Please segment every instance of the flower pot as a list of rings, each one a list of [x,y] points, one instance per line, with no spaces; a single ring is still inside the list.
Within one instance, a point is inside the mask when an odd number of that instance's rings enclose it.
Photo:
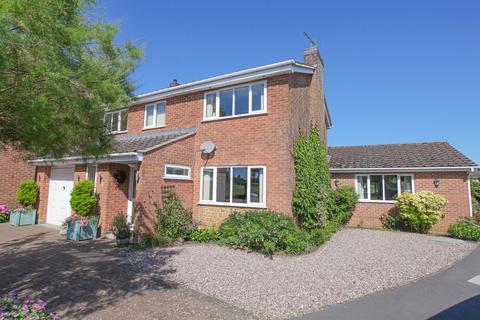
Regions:
[[[97,225],[97,221],[89,221],[87,226],[83,227],[80,226],[80,220],[74,220],[69,222],[68,221],[66,236],[66,240],[80,241],[93,239],[97,237],[97,231],[98,227]]]
[[[119,247],[123,247],[128,245],[130,241],[130,239],[129,238],[123,239],[116,238],[116,245]]]
[[[14,211],[10,213],[9,223],[13,226],[32,225],[36,223],[36,214],[37,210],[35,209],[28,209],[25,211]]]

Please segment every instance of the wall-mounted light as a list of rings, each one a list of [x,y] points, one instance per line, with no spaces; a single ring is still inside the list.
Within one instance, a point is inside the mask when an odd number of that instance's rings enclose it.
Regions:
[[[137,173],[136,182],[138,184],[140,180],[140,175],[138,174]]]
[[[340,181],[337,179],[335,179],[334,182],[335,187],[338,188],[340,184]]]
[[[440,180],[439,178],[435,178],[433,182],[433,183],[436,189],[437,188],[438,188],[440,184]]]
[[[77,182],[81,181],[80,180],[80,175],[77,175]]]

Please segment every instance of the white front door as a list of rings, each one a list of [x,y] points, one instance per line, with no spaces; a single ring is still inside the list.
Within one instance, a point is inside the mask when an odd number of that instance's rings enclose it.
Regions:
[[[74,167],[66,168],[56,168],[52,167],[49,188],[48,205],[46,223],[56,225],[61,225],[65,219],[71,215],[70,196],[73,187],[74,173]]]

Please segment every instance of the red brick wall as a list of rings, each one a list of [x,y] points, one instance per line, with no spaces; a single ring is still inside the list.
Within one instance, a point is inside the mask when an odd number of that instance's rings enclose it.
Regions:
[[[465,172],[419,172],[414,174],[414,186],[416,192],[424,190],[428,190],[445,196],[448,201],[444,209],[445,215],[441,222],[434,226],[431,231],[437,233],[447,233],[448,225],[454,222],[459,218],[466,217],[470,214],[467,173]],[[359,202],[351,219],[349,224],[353,226],[376,227],[382,227],[381,217],[395,208],[395,204],[383,203],[375,203]],[[337,178],[341,185],[348,185],[354,187],[354,174],[339,174],[337,173],[332,175],[332,186]],[[440,184],[438,188],[435,188],[433,182],[435,178],[440,179]]]
[[[46,216],[48,205],[48,197],[50,178],[51,171],[51,167],[39,166],[38,165],[36,175],[36,181],[39,187],[39,195],[37,205],[38,223],[46,223]]]
[[[16,195],[20,182],[27,180],[34,179],[35,177],[35,167],[28,164],[25,160],[26,154],[15,150],[13,148],[5,146],[0,146],[0,170],[2,173],[0,176],[0,204],[6,204],[10,207],[16,205]]]

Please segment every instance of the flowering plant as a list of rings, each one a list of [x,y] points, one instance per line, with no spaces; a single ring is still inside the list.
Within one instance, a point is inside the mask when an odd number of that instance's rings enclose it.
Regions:
[[[0,320],[20,319],[24,319],[28,320],[30,319],[47,320],[58,320],[60,319],[56,314],[52,313],[48,313],[46,310],[46,304],[43,300],[39,299],[33,299],[28,295],[22,297],[18,295],[14,290],[7,295],[0,298]]]
[[[91,216],[87,217],[75,215],[71,215],[65,219],[64,224],[67,225],[71,222],[74,221],[80,221],[80,227],[85,228],[83,227],[87,227],[90,221],[95,222],[99,221],[97,216]]]
[[[0,204],[0,223],[6,222],[9,218],[9,214],[11,210],[10,209],[7,205]]]

